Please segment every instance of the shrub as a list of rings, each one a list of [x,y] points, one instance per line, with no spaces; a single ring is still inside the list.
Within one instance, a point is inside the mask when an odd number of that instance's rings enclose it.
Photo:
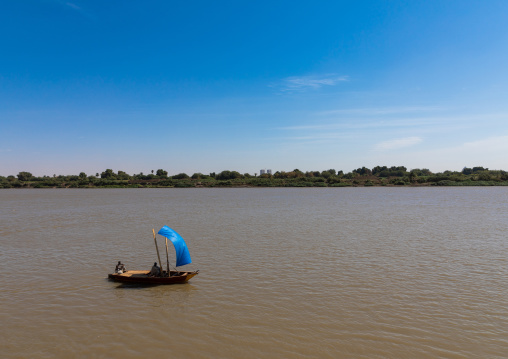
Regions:
[[[331,184],[330,187],[348,187],[352,186],[351,183],[333,183],[335,184]]]
[[[402,179],[400,179],[392,181],[393,184],[396,185],[406,185],[406,181],[405,183]]]
[[[174,187],[179,188],[187,188],[195,186],[189,181],[177,181]]]

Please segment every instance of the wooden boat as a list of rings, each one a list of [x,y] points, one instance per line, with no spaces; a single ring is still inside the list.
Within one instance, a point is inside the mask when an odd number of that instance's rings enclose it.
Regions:
[[[162,274],[156,276],[150,275],[151,271],[147,270],[130,270],[119,273],[108,274],[108,278],[111,280],[124,283],[131,283],[156,285],[180,284],[185,283],[198,274],[199,270],[193,271],[186,271],[170,270],[168,250],[168,238],[175,247],[176,257],[176,267],[185,265],[191,263],[190,255],[186,244],[182,237],[175,231],[167,226],[163,226],[157,234],[161,235],[165,237],[167,264],[167,270],[160,269],[158,272]],[[153,229],[153,235],[157,253],[157,258],[161,264],[155,231]]]
[[[132,270],[134,271],[129,271],[119,274],[109,274],[108,278],[115,281],[125,283],[149,284],[154,285],[181,284],[186,282],[193,277],[198,274],[199,271],[189,271],[185,272],[181,271],[171,271],[169,278],[166,274],[165,270],[162,277],[157,277],[149,276],[150,271],[146,270],[145,271],[139,270]]]

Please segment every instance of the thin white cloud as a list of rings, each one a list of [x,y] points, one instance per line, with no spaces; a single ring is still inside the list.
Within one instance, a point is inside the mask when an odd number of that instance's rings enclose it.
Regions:
[[[336,130],[347,130],[356,129],[391,128],[398,127],[402,128],[431,126],[442,123],[434,119],[416,118],[418,119],[411,119],[389,120],[391,121],[383,120],[384,121],[379,120],[355,121],[351,120],[346,122],[340,122],[311,125],[307,125],[289,126],[277,128],[275,129],[282,130],[294,131],[303,130],[321,130],[325,131]]]
[[[319,112],[319,115],[346,114],[349,115],[374,116],[399,114],[412,113],[431,112],[445,110],[445,108],[433,106],[401,106],[399,107],[371,108],[361,108],[345,109],[331,110]]]
[[[347,76],[339,76],[335,74],[327,74],[329,75],[318,76],[314,76],[288,77],[282,80],[280,84],[279,84],[272,87],[278,87],[280,91],[285,92],[295,92],[300,91],[313,90],[318,89],[325,86],[334,86],[341,82],[349,81]]]
[[[321,123],[308,125],[299,125],[279,127],[274,129],[289,131],[309,130],[322,131],[361,129],[385,129],[398,128],[402,129],[409,128],[417,128],[421,131],[432,132],[440,132],[477,127],[478,123],[488,121],[493,124],[506,121],[508,118],[508,113],[496,113],[494,114],[482,114],[465,116],[457,115],[443,116],[435,115],[437,116],[417,117],[405,116],[399,117],[377,118],[373,116],[327,118],[326,120],[321,120]]]
[[[75,4],[70,2],[66,2],[65,5],[67,5],[67,6],[79,11],[82,10],[80,6],[79,8],[79,6]]]
[[[80,0],[72,1],[58,0],[54,0],[56,3],[67,8],[68,9],[73,9],[70,11],[75,11],[75,13],[79,14],[84,17],[88,19],[88,20],[97,21],[97,16],[96,18],[95,14],[91,13],[87,10],[86,9],[86,4],[84,7],[77,4]]]
[[[488,151],[503,151],[506,153],[508,150],[508,136],[497,136],[470,142],[464,143],[462,147],[468,150],[479,150],[487,152]]]
[[[409,137],[397,139],[395,139],[378,143],[375,147],[376,150],[380,150],[382,151],[387,150],[391,150],[409,147],[413,146],[422,142],[424,140],[423,139],[419,137],[413,136],[414,137]]]
[[[352,136],[348,134],[336,133],[318,133],[318,134],[299,136],[286,137],[285,139],[288,140],[298,141],[311,140],[325,140],[342,139],[349,138]]]

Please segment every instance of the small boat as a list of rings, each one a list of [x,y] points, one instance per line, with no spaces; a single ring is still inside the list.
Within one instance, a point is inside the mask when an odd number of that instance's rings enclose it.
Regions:
[[[118,274],[109,274],[108,278],[118,282],[126,283],[149,284],[158,285],[177,284],[186,283],[190,279],[196,275],[197,275],[199,271],[184,272],[178,271],[170,271],[170,275],[169,278],[164,270],[163,275],[159,277],[151,276],[149,275],[150,271],[148,270],[143,271],[141,270],[133,270]]]
[[[167,226],[163,226],[157,233],[165,238],[167,261],[167,270],[160,270],[160,275],[151,275],[151,270],[130,270],[118,273],[108,274],[108,279],[115,281],[125,283],[147,284],[152,285],[159,285],[178,284],[185,283],[198,274],[199,270],[193,271],[184,271],[170,270],[169,266],[168,243],[168,239],[172,242],[176,253],[176,267],[185,265],[191,263],[190,255],[186,244],[182,237],[175,231]],[[153,235],[159,262],[161,264],[155,231],[153,229]]]

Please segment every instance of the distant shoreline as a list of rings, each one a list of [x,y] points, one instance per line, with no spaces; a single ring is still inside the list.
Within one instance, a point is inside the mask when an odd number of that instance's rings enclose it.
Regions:
[[[360,186],[356,185],[352,186],[315,186],[311,187],[271,186],[233,186],[187,187],[113,187],[115,186],[107,187],[24,187],[0,188],[0,190],[13,190],[13,191],[25,189],[30,190],[49,189],[53,190],[74,189],[99,189],[97,190],[106,189],[211,189],[215,188],[234,189],[244,189],[267,188],[341,188],[430,188],[469,187],[507,187],[508,183],[501,183],[503,184],[469,185],[457,185],[453,186],[439,185],[396,185],[374,186]]]
[[[325,171],[311,171],[303,172],[296,169],[290,172],[278,171],[273,174],[264,173],[260,175],[241,174],[235,171],[224,171],[207,175],[200,173],[194,173],[191,177],[184,173],[172,176],[168,176],[166,171],[159,169],[156,174],[145,174],[130,175],[122,171],[114,172],[110,169],[94,176],[87,176],[83,171],[78,175],[65,176],[61,175],[35,177],[29,172],[21,172],[16,176],[0,177],[0,188],[236,188],[281,187],[296,188],[307,187],[384,187],[473,186],[508,186],[508,172],[501,170],[491,170],[481,167],[465,168],[461,171],[446,171],[439,173],[433,173],[427,169],[414,169],[408,172],[405,166],[394,167],[378,166],[371,169],[363,167],[348,173],[332,169]]]
[[[121,185],[117,184],[97,186],[91,185],[76,185],[63,183],[58,186],[47,186],[39,184],[29,183],[20,184],[16,186],[5,187],[0,187],[0,189],[80,189],[103,189],[112,188],[127,189],[131,188],[144,189],[151,188],[168,189],[191,188],[195,189],[218,188],[312,188],[354,188],[383,187],[385,188],[424,187],[499,187],[508,186],[508,181],[501,181],[497,182],[491,181],[470,181],[458,182],[446,181],[448,182],[426,183],[414,183],[394,184],[390,183],[382,184],[356,184],[344,182],[344,183],[329,185],[323,182],[299,184],[272,184],[262,185],[240,184],[227,184],[223,183],[209,184],[205,185],[196,183],[181,183],[180,185],[164,186],[153,184],[144,185],[138,184],[129,184]]]

